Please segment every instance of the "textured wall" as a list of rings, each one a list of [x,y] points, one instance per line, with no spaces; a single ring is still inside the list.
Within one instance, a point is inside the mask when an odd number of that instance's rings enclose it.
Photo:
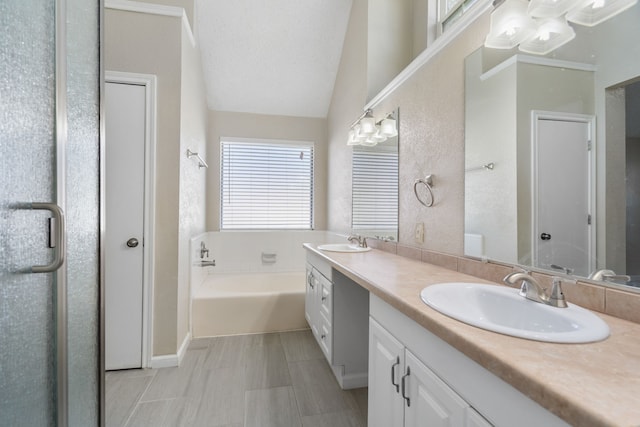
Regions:
[[[375,109],[377,118],[399,106],[400,111],[400,173],[399,242],[454,254],[463,254],[464,210],[464,57],[482,45],[488,29],[489,15],[486,14],[419,70]],[[350,173],[351,148],[345,145],[349,124],[357,118],[365,104],[366,94],[366,56],[361,53],[366,51],[367,16],[365,0],[354,1],[329,118],[329,210],[329,229],[336,231],[349,230],[351,221],[351,198],[349,182],[351,178]],[[413,181],[428,174],[434,174],[435,205],[431,208],[424,207],[414,198]],[[425,223],[425,241],[421,245],[413,241],[415,223]]]
[[[105,70],[153,74],[158,77],[157,110],[156,180],[155,232],[154,236],[155,254],[155,270],[153,311],[153,355],[175,354],[177,347],[177,321],[178,245],[178,226],[180,147],[180,116],[181,18],[160,16],[106,9],[105,18]]]
[[[177,346],[181,345],[190,330],[190,238],[205,231],[206,191],[206,169],[200,168],[195,158],[187,158],[186,153],[187,149],[197,152],[207,160],[207,129],[208,111],[206,103],[204,81],[199,51],[191,44],[187,27],[182,25],[181,83],[180,150],[179,239],[177,315]]]

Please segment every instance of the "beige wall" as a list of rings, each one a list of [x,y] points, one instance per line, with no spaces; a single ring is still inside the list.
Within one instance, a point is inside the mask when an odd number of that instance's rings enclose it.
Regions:
[[[208,110],[206,102],[206,92],[199,51],[191,44],[191,40],[187,33],[188,29],[184,24],[182,30],[181,80],[180,149],[179,242],[177,321],[177,346],[181,345],[190,330],[190,244],[191,237],[205,231],[206,213],[206,169],[200,168],[195,158],[187,158],[186,153],[187,149],[198,153],[207,160],[207,130]]]
[[[202,212],[193,212],[200,207],[191,207],[189,199],[193,198],[203,204],[204,194],[204,173],[194,172],[193,160],[187,161],[185,153],[187,145],[194,144],[194,149],[205,148],[204,139],[207,116],[201,110],[203,103],[203,85],[197,72],[199,65],[197,55],[187,39],[181,18],[105,9],[105,69],[109,70],[157,75],[157,91],[155,205],[153,311],[153,347],[152,352],[154,356],[175,354],[187,333],[189,304],[188,270],[188,238],[192,232],[204,230]]]
[[[327,150],[326,135],[327,121],[323,119],[262,115],[257,114],[209,111],[208,149],[209,163],[211,167],[207,171],[207,231],[218,231],[220,227],[220,168],[220,137],[280,139],[285,140],[310,141],[315,142],[314,153],[314,179],[315,183],[314,206],[314,217],[315,229],[322,230],[327,228],[326,215]]]
[[[419,70],[375,109],[376,117],[381,116],[397,107],[400,108],[400,182],[399,242],[455,254],[463,254],[464,201],[464,58],[481,45],[488,29],[489,15],[486,14]],[[358,117],[366,101],[366,60],[360,52],[366,50],[366,0],[354,0],[335,90],[329,114],[329,191],[328,195],[329,213],[329,229],[336,231],[349,230],[351,221],[351,201],[350,186],[344,184],[350,182],[350,149],[345,142],[349,124]],[[413,181],[428,174],[434,174],[435,205],[431,208],[424,207],[414,198]],[[425,223],[425,240],[423,244],[414,243],[413,237],[414,225],[419,222]]]

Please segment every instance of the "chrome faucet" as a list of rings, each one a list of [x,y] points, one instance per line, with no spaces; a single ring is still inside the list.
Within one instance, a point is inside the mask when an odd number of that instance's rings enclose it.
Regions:
[[[346,239],[350,242],[353,243],[357,242],[358,246],[362,248],[366,248],[368,247],[366,239],[366,237],[358,235],[351,235]]]
[[[200,250],[200,258],[203,259],[209,256],[209,251],[206,247],[204,241],[201,241]]]
[[[505,277],[503,280],[505,284],[512,286],[516,285],[520,280],[522,283],[520,290],[520,295],[530,300],[555,307],[563,308],[568,307],[561,286],[561,279],[558,277],[554,277],[550,294],[529,274],[521,272],[513,272]]]

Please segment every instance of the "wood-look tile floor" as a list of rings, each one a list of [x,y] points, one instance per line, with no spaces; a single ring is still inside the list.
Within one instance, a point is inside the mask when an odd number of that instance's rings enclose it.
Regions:
[[[367,427],[367,388],[345,391],[340,388],[326,360],[309,330],[290,332],[197,339],[192,341],[179,368],[114,371],[106,373],[106,426],[111,427],[162,427],[191,426],[206,427]]]

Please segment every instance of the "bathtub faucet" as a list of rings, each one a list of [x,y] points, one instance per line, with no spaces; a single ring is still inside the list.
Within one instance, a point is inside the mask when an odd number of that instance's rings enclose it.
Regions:
[[[358,246],[363,248],[367,248],[368,247],[366,239],[366,237],[358,235],[351,235],[346,239],[350,242],[353,243],[357,242]]]
[[[206,247],[204,241],[201,241],[200,250],[200,258],[202,259],[209,256],[209,251]]]

